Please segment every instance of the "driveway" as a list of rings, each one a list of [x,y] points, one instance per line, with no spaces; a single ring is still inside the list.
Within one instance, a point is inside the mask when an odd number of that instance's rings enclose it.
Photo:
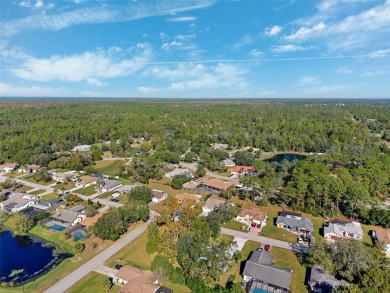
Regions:
[[[4,176],[0,175],[0,182],[4,182],[8,179],[10,179],[16,182],[33,188],[37,190],[39,189],[44,190],[45,190],[45,193],[38,195],[41,196],[44,194],[55,192],[53,188],[49,186],[43,185],[36,183],[29,182],[24,180],[15,178],[11,178]]]
[[[236,178],[223,176],[221,175],[215,174],[210,172],[206,172],[206,176],[212,177],[214,178],[218,178],[222,180],[230,181],[232,180],[236,180]],[[184,167],[190,170],[195,172],[197,169],[197,164],[195,163],[186,163],[180,162],[179,165],[180,166]]]
[[[118,270],[108,267],[102,264],[98,266],[94,271],[100,274],[105,275],[109,277],[113,278],[118,271]]]
[[[64,278],[45,291],[45,293],[57,293],[64,292],[92,271],[96,270],[103,263],[116,253],[122,249],[143,233],[147,228],[153,219],[151,219],[135,229],[118,240],[113,244],[107,248],[97,255]]]

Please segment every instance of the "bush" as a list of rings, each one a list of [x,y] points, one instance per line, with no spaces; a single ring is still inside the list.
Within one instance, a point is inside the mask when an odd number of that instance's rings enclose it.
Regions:
[[[148,187],[142,186],[139,186],[132,188],[129,194],[129,200],[133,200],[140,201],[147,203],[151,201],[153,197],[152,191]]]
[[[148,254],[151,254],[155,252],[157,248],[158,240],[158,238],[156,237],[152,237],[150,238],[149,238],[146,244],[146,250]]]
[[[184,284],[185,282],[184,275],[183,277],[183,272],[181,268],[177,267],[177,269],[176,267],[172,273],[170,281],[177,284]]]
[[[76,243],[73,248],[74,252],[77,253],[81,252],[85,249],[85,245],[82,243]]]

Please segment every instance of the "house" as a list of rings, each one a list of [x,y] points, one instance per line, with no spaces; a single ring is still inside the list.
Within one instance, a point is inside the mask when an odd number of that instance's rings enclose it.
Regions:
[[[34,208],[42,211],[49,212],[57,211],[57,210],[65,208],[67,204],[66,201],[65,201],[61,199],[50,199],[52,200],[48,200],[40,201],[36,204],[32,206]]]
[[[228,144],[216,143],[213,145],[213,149],[226,149],[230,146]]]
[[[225,159],[222,161],[225,167],[234,167],[236,165],[234,161],[233,160],[228,158],[229,159]]]
[[[351,284],[343,280],[339,280],[333,275],[331,275],[327,273],[323,269],[316,267],[314,267],[310,269],[308,285],[310,289],[310,292],[327,292],[331,293],[335,289],[341,285],[348,286]]]
[[[16,163],[7,163],[0,165],[0,174],[3,174],[11,172],[17,169],[20,166]]]
[[[68,227],[73,226],[80,223],[80,222],[86,218],[86,216],[84,212],[86,208],[82,205],[78,205],[68,209],[61,209],[57,211],[54,215],[43,220],[42,223],[49,228],[50,228],[57,231],[61,231],[67,228]]]
[[[35,173],[41,168],[43,167],[40,165],[36,165],[32,164],[34,165],[29,165],[23,166],[20,170],[21,172],[28,173]]]
[[[312,234],[313,230],[313,224],[311,220],[309,218],[305,217],[300,213],[289,211],[282,210],[279,214],[276,221],[276,225],[278,228],[282,228],[290,231],[291,232],[299,234]]]
[[[106,192],[111,191],[123,185],[123,183],[119,181],[115,180],[104,180],[103,183],[104,184],[101,188],[102,193],[103,192]]]
[[[79,177],[80,181],[76,183],[76,186],[85,187],[91,186],[92,184],[96,183],[99,179],[96,177],[91,176],[87,175]]]
[[[152,202],[156,202],[156,203],[160,202],[164,200],[168,197],[168,194],[163,191],[154,189],[152,191],[153,196],[152,201]]]
[[[253,223],[260,224],[263,228],[266,224],[266,222],[268,218],[268,214],[264,212],[261,212],[259,209],[255,208],[242,208],[235,218],[235,220],[249,226]]]
[[[187,168],[177,168],[172,171],[165,174],[166,177],[170,179],[174,179],[172,178],[179,175],[185,175],[189,177],[190,178],[194,178],[194,177]]]
[[[363,231],[360,224],[361,223],[349,221],[336,219],[337,220],[330,221],[329,223],[325,223],[324,228],[324,238],[329,241],[336,240],[340,240],[345,238],[359,240],[361,241],[363,238]]]
[[[185,193],[180,193],[182,194],[177,194],[175,195],[175,199],[176,199],[180,202],[181,202],[185,200],[191,200],[195,201],[195,204],[199,202],[201,198],[201,195]]]
[[[252,252],[250,258],[246,261],[245,266],[243,272],[243,277],[245,282],[247,282],[247,292],[282,292],[286,293],[290,291],[289,290],[292,274],[292,270],[275,266],[273,264],[273,260],[271,254],[263,249],[260,249]]]
[[[57,182],[67,182],[71,180],[75,176],[73,172],[64,172],[66,173],[61,172],[57,172],[52,175],[52,179],[56,181]]]
[[[161,287],[158,283],[158,278],[156,274],[148,270],[142,270],[129,266],[122,266],[117,272],[113,278],[113,283],[123,287],[118,292],[125,293],[156,293],[159,288]]]
[[[204,192],[208,193],[219,194],[223,190],[227,190],[229,187],[238,185],[239,183],[238,181],[230,180],[225,181],[221,179],[217,178],[213,178],[200,182],[200,183],[197,188]]]
[[[131,141],[133,144],[140,144],[144,142],[146,140],[142,137],[140,138],[132,138]]]
[[[0,202],[0,206],[3,211],[10,213],[15,213],[32,206],[36,204],[37,200],[36,202],[37,197],[26,193],[13,193],[7,200]]]
[[[379,244],[382,245],[385,251],[390,252],[390,229],[384,229],[380,228],[375,230]]]
[[[122,194],[127,193],[128,193],[135,187],[137,187],[137,185],[123,185],[121,186],[114,191],[117,192],[118,192]]]
[[[195,181],[190,181],[183,184],[183,189],[192,190],[196,190],[198,188],[199,184],[199,182]]]
[[[247,175],[251,175],[252,176],[257,175],[257,170],[250,166],[236,166],[230,169],[230,174],[234,175],[237,178],[241,176]]]
[[[202,207],[202,215],[206,216],[217,207],[220,205],[223,205],[225,202],[226,201],[222,199],[214,198],[211,197],[207,199],[205,203]]]
[[[77,151],[80,152],[86,152],[91,150],[91,145],[78,145],[80,146],[76,146],[71,150],[75,152]]]

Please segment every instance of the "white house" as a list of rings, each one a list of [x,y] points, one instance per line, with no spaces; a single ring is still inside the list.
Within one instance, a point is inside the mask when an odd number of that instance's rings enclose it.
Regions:
[[[207,199],[205,203],[202,207],[202,215],[204,215],[206,216],[217,207],[224,204],[225,202],[225,200],[216,198],[211,198],[211,197]]]
[[[160,202],[164,200],[168,197],[168,194],[163,191],[154,189],[152,191],[153,196],[152,201],[156,203]]]
[[[39,165],[34,165],[33,163],[33,165],[29,165],[23,166],[20,170],[19,168],[20,172],[29,173],[35,173],[43,166]]]
[[[259,209],[255,208],[250,208],[252,209],[246,208],[242,208],[235,218],[235,220],[242,223],[246,225],[251,225],[251,223],[253,223],[260,224],[263,228],[266,224],[266,222],[268,218],[268,214],[264,212],[261,212]]]
[[[105,180],[103,181],[104,185],[101,187],[101,191],[104,192],[106,192],[111,191],[123,185],[123,183],[119,181],[115,180]]]
[[[91,145],[78,145],[80,146],[75,146],[72,150],[72,151],[76,151],[83,152],[90,151],[91,149]]]
[[[186,175],[191,178],[195,178],[194,177],[191,173],[187,168],[177,168],[172,171],[165,174],[166,177],[170,179],[173,179],[174,176],[181,175]]]
[[[20,166],[16,163],[6,163],[2,165],[0,165],[0,174],[3,174],[11,172],[17,169]]]
[[[24,209],[34,205],[37,203],[37,197],[29,194],[21,193],[14,193],[6,200],[0,203],[2,210],[9,213],[13,213],[18,212]]]
[[[76,186],[86,187],[90,186],[95,183],[99,180],[97,177],[92,177],[94,176],[85,175],[87,176],[81,176],[79,179],[81,180],[76,183]]]
[[[52,175],[52,179],[56,181],[57,182],[67,182],[71,180],[74,175],[74,173],[73,172],[69,172],[61,173],[63,172],[58,172],[53,174]]]
[[[340,220],[332,220],[334,221],[330,221],[327,225],[325,223],[324,230],[324,238],[329,241],[334,240],[338,240],[346,238],[349,239],[362,240],[363,238],[363,231],[361,227],[360,223],[356,222]]]

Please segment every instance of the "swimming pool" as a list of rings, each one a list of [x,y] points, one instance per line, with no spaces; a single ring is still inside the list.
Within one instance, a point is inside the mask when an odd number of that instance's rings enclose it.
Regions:
[[[263,289],[257,288],[255,288],[254,291],[254,293],[270,293],[270,291],[267,291]]]
[[[73,233],[73,235],[77,240],[81,240],[85,239],[86,235],[85,237],[85,234],[80,231],[77,231]]]
[[[56,224],[52,224],[54,225],[50,226],[50,230],[51,229],[55,231],[60,232],[66,229],[66,227]]]

